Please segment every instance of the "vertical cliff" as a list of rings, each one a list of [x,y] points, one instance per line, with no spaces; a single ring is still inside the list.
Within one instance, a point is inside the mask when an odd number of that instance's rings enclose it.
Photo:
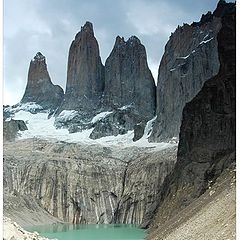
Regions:
[[[133,36],[126,41],[118,36],[116,39],[113,49],[109,57],[107,58],[105,66],[105,88],[104,95],[107,107],[114,108],[126,106],[131,106],[144,118],[149,119],[153,118],[155,111],[155,84],[151,73],[148,67],[145,47],[141,43],[137,37]]]
[[[195,199],[205,192],[212,185],[225,169],[235,167],[236,155],[235,156],[236,148],[236,11],[234,6],[230,11],[225,12],[222,18],[222,27],[217,37],[220,66],[219,73],[215,76],[206,81],[203,87],[193,100],[186,104],[183,111],[183,117],[180,132],[180,137],[176,164],[172,173],[165,180],[159,192],[159,205],[157,216],[155,221],[155,225],[161,226],[165,221],[170,219],[182,209],[189,205]],[[148,221],[154,216],[149,215]],[[160,228],[159,233],[163,232]]]
[[[190,25],[185,24],[181,27],[178,27],[174,33],[171,36],[165,48],[165,52],[161,61],[159,69],[157,92],[157,109],[156,111],[157,117],[151,137],[151,141],[160,141],[174,137],[178,137],[181,121],[182,111],[186,103],[190,101],[200,90],[206,80],[216,75],[219,70],[219,60],[217,35],[221,27],[221,17],[227,12],[234,8],[234,3],[227,3],[224,1],[220,1],[214,13],[209,12],[201,18],[200,22],[194,23]]]
[[[66,90],[64,100],[60,110],[75,110],[85,112],[89,111],[93,111],[99,108],[100,104],[100,98],[102,94],[104,87],[104,68],[102,64],[99,52],[99,47],[96,38],[95,39],[92,23],[86,22],[84,26],[82,27],[80,32],[76,35],[74,40],[71,45],[69,51],[68,62],[67,77]]]
[[[135,36],[130,37],[127,41],[118,36],[116,39],[113,49],[109,57],[107,58],[105,66],[105,86],[103,98],[102,110],[107,111],[112,111],[109,115],[94,124],[94,129],[90,137],[94,139],[111,135],[125,134],[129,130],[135,129],[138,124],[146,125],[146,122],[153,118],[155,114],[156,102],[156,87],[151,73],[148,67],[145,47],[141,43],[139,39]],[[141,134],[138,138],[142,137]]]
[[[30,65],[28,73],[28,77],[26,89],[23,97],[21,101],[21,103],[35,102],[35,103],[40,105],[45,109],[56,109],[60,104],[63,99],[63,95],[64,95],[63,91],[61,87],[57,85],[53,85],[50,78],[47,68],[46,60],[44,56],[39,52],[38,52],[34,58],[30,63]]]
[[[15,207],[16,195],[21,199],[25,199],[24,210],[26,214],[32,211],[32,204],[28,204],[29,196],[39,205],[35,212],[40,209],[46,211],[55,217],[66,222],[91,224],[104,223],[116,223],[139,224],[141,223],[150,206],[158,201],[157,192],[165,177],[173,168],[176,158],[176,146],[163,150],[158,151],[150,148],[122,148],[118,146],[107,147],[99,145],[72,144],[61,142],[50,142],[34,139],[27,139],[13,143],[9,142],[4,144],[4,198],[5,214],[9,216],[15,220],[17,218],[24,222],[21,215]]]

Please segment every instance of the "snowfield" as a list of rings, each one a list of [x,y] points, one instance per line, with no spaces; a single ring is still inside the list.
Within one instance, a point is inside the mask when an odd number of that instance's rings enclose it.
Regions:
[[[156,118],[150,120],[147,124],[144,132],[144,136],[139,140],[135,142],[133,142],[134,131],[128,131],[127,134],[115,136],[109,136],[94,140],[89,138],[90,135],[93,130],[93,128],[74,133],[69,133],[67,129],[56,129],[54,125],[55,117],[48,118],[48,113],[43,112],[34,114],[24,110],[17,111],[12,119],[19,120],[24,120],[28,128],[28,130],[20,132],[19,139],[33,138],[37,138],[44,139],[51,141],[62,141],[72,143],[96,144],[107,145],[117,145],[121,146],[152,147],[158,149],[158,150],[163,149],[177,145],[177,141],[175,141],[164,143],[148,143],[148,137],[150,136],[152,129],[152,124]],[[94,117],[91,122],[93,123],[105,117],[112,112],[102,112]],[[76,111],[61,112],[61,117],[69,119],[76,115]]]

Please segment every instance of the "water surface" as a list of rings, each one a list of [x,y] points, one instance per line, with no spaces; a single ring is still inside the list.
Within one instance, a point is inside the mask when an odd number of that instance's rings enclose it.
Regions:
[[[60,240],[144,240],[146,236],[145,230],[140,229],[134,225],[115,224],[87,225],[83,225],[61,224],[54,224],[56,225],[36,226],[32,227],[25,230],[32,231],[30,232],[36,231],[42,236],[49,238],[56,238]]]

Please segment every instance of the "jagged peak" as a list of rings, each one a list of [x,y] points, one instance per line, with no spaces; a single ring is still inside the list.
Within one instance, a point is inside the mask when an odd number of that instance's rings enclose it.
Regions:
[[[93,24],[91,22],[87,21],[86,22],[82,28],[81,29],[86,31],[90,31],[93,32]]]
[[[118,45],[125,44],[125,42],[124,37],[120,37],[119,34],[116,38],[115,43],[116,47]]]
[[[133,36],[130,37],[127,41],[127,43],[132,43],[141,44],[141,42],[138,37],[137,37],[133,35]]]
[[[217,7],[215,11],[213,13],[214,16],[217,17],[221,17],[226,14],[235,11],[236,3],[237,2],[227,2],[224,0],[220,0],[217,5]]]
[[[93,24],[91,22],[87,21],[86,22],[81,28],[81,31],[80,31],[76,34],[75,39],[79,38],[82,34],[86,33],[93,37],[94,37]]]
[[[224,0],[219,0],[217,7],[218,6],[224,4],[226,4],[226,1]]]
[[[37,62],[45,62],[45,58],[46,59],[44,55],[40,52],[37,52],[37,53],[32,61]]]

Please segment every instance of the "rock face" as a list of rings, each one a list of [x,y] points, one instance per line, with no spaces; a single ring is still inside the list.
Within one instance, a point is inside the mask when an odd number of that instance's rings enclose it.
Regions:
[[[227,3],[224,1],[220,1],[216,9],[212,15],[209,11],[206,15],[203,15],[200,22],[191,24],[192,25],[185,24],[181,27],[178,27],[174,33],[171,36],[165,48],[165,52],[160,63],[157,90],[157,111],[156,109],[157,119],[151,137],[151,141],[160,141],[174,137],[178,137],[181,123],[182,111],[186,103],[190,101],[200,90],[206,80],[216,75],[219,70],[219,66],[218,46],[217,35],[221,27],[221,18],[226,12],[230,11],[234,7],[234,3]]]
[[[226,11],[222,19],[222,27],[217,37],[220,63],[220,71],[216,76],[206,81],[202,89],[192,101],[186,104],[183,113],[183,118],[180,133],[180,137],[177,158],[177,162],[173,171],[165,180],[163,185],[159,193],[159,208],[158,216],[162,216],[160,221],[171,218],[176,212],[185,207],[195,198],[199,197],[211,184],[215,182],[217,177],[227,168],[235,165],[236,157],[236,60],[236,9],[231,7],[231,11]],[[171,202],[171,209],[167,204]],[[166,211],[167,208],[171,210]]]
[[[44,56],[39,52],[38,52],[34,58],[30,63],[30,65],[28,75],[28,79],[26,89],[23,97],[21,101],[21,103],[35,102],[37,104],[43,107],[43,109],[51,109],[53,110],[57,108],[63,99],[64,92],[63,91],[61,87],[57,85],[53,85],[50,78],[47,68],[46,60]]]
[[[112,108],[118,108],[130,105],[138,111],[140,116],[145,117],[148,121],[155,115],[155,101],[156,89],[153,77],[148,67],[145,47],[141,43],[137,37],[133,36],[126,41],[118,36],[116,39],[114,47],[109,57],[107,58],[105,66],[105,87],[104,96],[106,105]]]
[[[30,139],[26,140],[20,140],[14,143],[5,143],[4,148],[4,185],[5,199],[9,199],[13,194],[26,197],[29,196],[33,197],[40,207],[46,210],[54,216],[63,221],[77,223],[117,223],[140,224],[145,214],[149,211],[149,207],[157,201],[156,194],[162,183],[165,177],[172,169],[175,163],[176,157],[176,145],[170,148],[159,151],[149,148],[131,148],[107,147],[96,145],[87,145],[60,143],[52,143],[41,140]],[[10,217],[14,216],[12,208]]]
[[[76,36],[70,47],[68,61],[67,79],[66,90],[64,100],[60,110],[76,110],[83,113],[90,112],[100,108],[100,100],[104,87],[104,70],[99,53],[99,47],[96,39],[94,35],[92,23],[86,21],[86,24],[82,27],[80,32]]]
[[[102,109],[113,112],[97,123],[96,123],[93,131],[90,137],[94,139],[111,135],[125,134],[129,130],[133,130],[137,124],[145,125],[149,120],[153,118],[155,113],[156,93],[156,89],[153,77],[148,67],[145,47],[141,43],[137,37],[133,36],[126,41],[118,36],[113,49],[105,64],[105,86]]]
[[[15,120],[11,119],[10,121],[3,121],[3,140],[6,141],[10,141],[15,140],[19,131],[24,131],[28,129],[24,121],[22,120]]]
[[[137,123],[141,123],[145,126],[146,123],[142,117],[133,108],[129,107],[125,109],[117,109],[111,112],[105,117],[97,121],[93,126],[94,128],[90,136],[91,139],[95,139],[108,136],[116,136],[119,134],[126,134],[129,130],[133,130]]]
[[[76,36],[70,47],[68,65],[68,74],[65,98],[61,106],[58,111],[55,122],[55,127],[66,127],[71,132],[81,131],[88,128],[94,128],[90,137],[94,139],[112,135],[124,134],[129,130],[133,130],[136,124],[144,124],[154,117],[156,100],[156,89],[153,77],[148,67],[145,47],[143,46],[138,38],[134,36],[125,42],[123,38],[117,37],[114,47],[110,55],[106,61],[105,69],[101,62],[97,40],[94,36],[92,24],[88,21]],[[67,111],[76,111],[75,117],[64,123],[64,119],[60,116]],[[100,119],[93,124],[92,121],[93,117],[103,112],[112,112],[108,116]]]

